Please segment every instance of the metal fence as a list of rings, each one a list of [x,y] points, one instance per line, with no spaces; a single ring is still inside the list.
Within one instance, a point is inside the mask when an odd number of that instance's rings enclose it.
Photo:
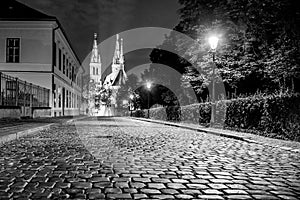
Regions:
[[[50,90],[27,82],[11,76],[4,74],[0,72],[0,106],[10,106],[33,107],[49,107],[49,96]]]

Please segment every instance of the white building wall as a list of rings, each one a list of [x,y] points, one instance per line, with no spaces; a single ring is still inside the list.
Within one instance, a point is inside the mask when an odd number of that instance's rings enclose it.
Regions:
[[[50,95],[49,99],[51,110],[51,115],[54,116],[54,115],[58,116],[57,112],[61,112],[62,108],[58,108],[57,102],[54,106],[54,95],[56,102],[58,89],[53,88],[53,86],[64,88],[72,93],[72,99],[76,100],[76,106],[72,104],[73,106],[69,108],[65,108],[65,115],[78,115],[81,104],[78,100],[81,100],[82,87],[79,81],[72,82],[71,78],[62,71],[63,67],[59,70],[58,65],[59,53],[58,49],[61,49],[65,56],[69,61],[70,65],[79,68],[79,71],[77,79],[81,79],[83,71],[82,67],[71,47],[60,28],[57,28],[58,24],[54,21],[45,22],[41,21],[34,22],[0,21],[0,71],[28,82],[50,89]],[[7,38],[20,38],[20,63],[6,63],[6,42]],[[53,41],[55,41],[57,49],[56,52],[56,62],[53,64]]]

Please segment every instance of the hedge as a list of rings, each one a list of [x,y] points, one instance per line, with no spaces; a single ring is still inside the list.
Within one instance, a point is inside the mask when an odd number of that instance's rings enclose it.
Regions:
[[[227,129],[241,130],[244,131],[259,134],[265,136],[289,140],[300,141],[300,94],[296,93],[284,93],[280,94],[267,96],[256,96],[245,98],[219,101],[216,104],[217,111],[216,116],[216,122],[221,126]],[[173,121],[179,121],[197,123],[203,125],[208,125],[211,117],[211,103],[201,103],[178,107],[163,107],[150,109],[150,118],[155,119]],[[141,111],[134,113],[134,116],[142,116],[140,112],[144,112],[144,116],[147,116],[147,110],[145,111]]]

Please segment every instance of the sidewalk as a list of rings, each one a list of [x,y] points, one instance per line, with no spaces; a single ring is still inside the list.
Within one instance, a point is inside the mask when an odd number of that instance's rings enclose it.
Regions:
[[[7,142],[32,133],[50,128],[53,125],[59,123],[67,123],[71,122],[75,119],[79,119],[83,116],[79,116],[71,117],[73,116],[69,116],[67,117],[46,118],[24,119],[0,119],[0,145],[5,142]]]
[[[230,138],[247,142],[252,143],[254,143],[262,145],[267,145],[276,148],[280,148],[286,150],[300,153],[300,144],[299,142],[289,141],[271,138],[266,137],[249,133],[233,131],[224,129],[211,128],[207,128],[196,124],[188,123],[178,123],[151,119],[145,118],[129,117],[132,119],[143,121],[144,121],[172,126],[202,132],[217,135],[224,137]]]

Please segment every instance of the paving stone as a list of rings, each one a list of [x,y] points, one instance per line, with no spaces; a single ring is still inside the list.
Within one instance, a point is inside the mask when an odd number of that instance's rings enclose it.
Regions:
[[[151,198],[158,199],[174,199],[176,198],[172,195],[151,195]]]
[[[249,194],[244,190],[230,189],[226,189],[222,191],[226,192],[224,193],[231,194]]]
[[[159,190],[155,189],[141,189],[141,192],[147,194],[160,194],[161,192]]]
[[[113,184],[110,182],[95,182],[97,183],[93,183],[93,187],[99,188],[103,188],[112,187]]]
[[[138,182],[130,182],[130,187],[135,188],[144,188],[146,185],[144,183]]]
[[[253,199],[257,199],[272,200],[276,200],[280,198],[270,195],[253,195],[251,196],[255,198]]]
[[[140,199],[147,198],[149,197],[145,194],[135,194],[133,195],[134,199]]]
[[[203,184],[186,184],[189,189],[204,189],[208,188],[208,186]]]
[[[122,190],[126,193],[128,193],[133,194],[138,193],[137,189],[131,188],[125,188]]]
[[[170,179],[156,178],[152,178],[152,180],[151,178],[152,182],[161,183],[168,183],[172,181]]]
[[[121,193],[123,194],[107,194],[107,197],[113,199],[132,199],[131,195],[126,193]]]
[[[182,184],[178,183],[167,183],[167,187],[169,188],[176,189],[180,189],[185,188],[187,187]]]
[[[280,199],[290,200],[294,200],[299,199],[295,197],[297,196],[283,195],[278,195],[278,197],[282,198]],[[299,197],[299,196],[298,195],[298,197]]]
[[[230,180],[226,179],[210,179],[211,182],[216,183],[224,183],[222,184],[234,183]]]
[[[88,199],[105,199],[105,195],[100,193],[90,193],[92,194],[88,194]]]
[[[190,182],[184,179],[172,179],[171,178],[172,182],[177,183],[188,183]]]
[[[181,199],[191,199],[194,197],[192,195],[182,194],[179,194],[175,195],[176,198]]]
[[[106,188],[105,191],[105,193],[116,193],[117,194],[122,193],[122,190],[119,188]]]
[[[188,180],[192,183],[205,184],[209,183],[209,180],[199,179],[190,179],[192,180]]]
[[[206,189],[201,191],[205,194],[210,194],[221,195],[224,193],[222,191],[214,189]]]
[[[85,189],[92,188],[92,183],[84,182],[76,182],[78,183],[74,183],[70,184],[73,185],[71,186],[75,188],[82,189],[80,188]]]
[[[180,193],[179,192],[178,190],[172,189],[162,189],[162,191],[161,189],[162,193],[167,194],[173,194],[171,195],[176,194]]]
[[[223,200],[225,199],[221,196],[217,195],[198,195],[198,198],[203,199],[208,199],[206,200],[210,199],[219,200]]]
[[[148,183],[148,187],[150,188],[159,189],[166,188],[164,184],[160,183]]]
[[[201,194],[200,190],[186,189],[182,190],[179,190],[184,194]]]
[[[251,196],[247,195],[227,195],[226,198],[232,200],[240,200],[249,199],[253,199]]]
[[[129,188],[129,186],[128,182],[117,182],[113,185],[116,187],[121,188]]]

